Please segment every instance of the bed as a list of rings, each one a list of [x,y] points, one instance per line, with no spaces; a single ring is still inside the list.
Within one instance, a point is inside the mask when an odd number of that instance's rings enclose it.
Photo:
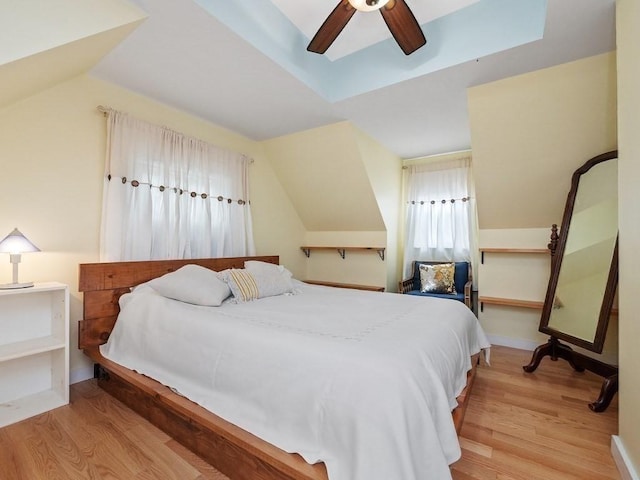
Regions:
[[[355,291],[295,283],[295,294],[276,295],[250,302],[226,302],[217,308],[187,305],[160,295],[144,283],[192,263],[216,271],[243,268],[247,259],[277,266],[278,256],[263,257],[85,264],[80,266],[80,289],[84,294],[84,317],[79,326],[79,346],[95,361],[98,384],[233,479],[350,480],[385,478],[418,478],[416,472],[427,472],[440,480],[449,477],[448,465],[459,457],[456,433],[462,422],[479,350],[490,347],[474,316],[459,302],[424,299],[386,293]],[[423,339],[438,335],[440,330],[453,332],[423,349]],[[423,320],[428,311],[445,320],[440,326]],[[190,359],[191,351],[202,353],[204,361]],[[199,372],[200,380],[191,379],[190,365]],[[215,389],[201,387],[209,382]],[[349,311],[347,322],[342,312]]]

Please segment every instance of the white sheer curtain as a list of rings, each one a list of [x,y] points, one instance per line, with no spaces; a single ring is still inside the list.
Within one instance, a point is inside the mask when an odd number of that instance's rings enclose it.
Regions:
[[[475,202],[470,159],[457,160],[412,166],[408,167],[406,217],[406,230],[404,260],[405,279],[411,274],[411,263],[415,260],[440,261],[470,261],[474,268],[476,261],[477,227]]]
[[[255,254],[250,208],[248,200],[248,158],[241,154],[224,150],[200,140],[186,136],[166,128],[150,124],[113,110],[107,110],[107,146],[101,234],[101,261],[114,261],[239,256]]]

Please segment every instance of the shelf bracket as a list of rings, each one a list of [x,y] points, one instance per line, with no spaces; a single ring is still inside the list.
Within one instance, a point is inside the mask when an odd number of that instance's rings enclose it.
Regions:
[[[312,250],[316,249],[323,250],[333,250],[337,251],[341,258],[345,260],[347,250],[354,251],[376,251],[381,260],[384,261],[386,248],[384,247],[345,247],[323,246],[301,246],[300,248],[304,253],[307,258],[309,258]]]
[[[481,264],[484,264],[484,256],[485,252],[483,250],[481,253]]]

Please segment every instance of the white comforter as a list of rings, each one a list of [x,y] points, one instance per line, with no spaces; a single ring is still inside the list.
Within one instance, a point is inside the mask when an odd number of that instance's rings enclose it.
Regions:
[[[226,303],[219,307],[199,307],[164,298],[146,285],[121,298],[121,312],[109,341],[100,349],[106,358],[155,379],[225,419],[288,452],[298,452],[308,463],[325,462],[330,480],[443,480],[451,478],[448,465],[459,459],[460,449],[450,412],[466,382],[466,372],[471,368],[470,356],[490,346],[475,316],[461,302],[424,297],[321,287],[300,284],[300,293],[260,299],[242,304]]]

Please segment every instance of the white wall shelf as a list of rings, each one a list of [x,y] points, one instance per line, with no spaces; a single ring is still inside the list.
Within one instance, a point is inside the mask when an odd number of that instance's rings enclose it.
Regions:
[[[0,290],[0,427],[8,425],[67,404],[69,400],[69,295],[68,286],[57,282],[37,284],[31,288]]]

